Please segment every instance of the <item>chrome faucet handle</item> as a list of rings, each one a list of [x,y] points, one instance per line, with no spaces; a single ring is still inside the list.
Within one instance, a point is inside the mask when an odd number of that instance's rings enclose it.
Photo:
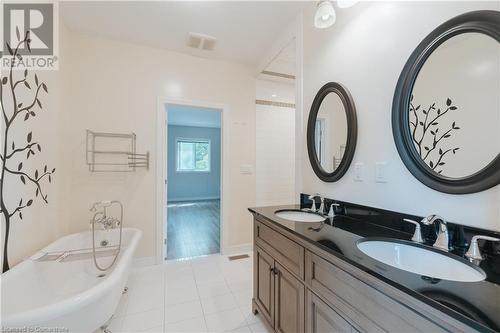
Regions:
[[[334,207],[340,207],[340,204],[336,203],[332,203],[330,206],[330,207],[328,215],[330,217],[334,217],[335,215]]]
[[[105,213],[101,211],[97,211],[93,216],[94,217],[90,220],[90,224],[97,222],[99,223],[102,219],[106,217]]]
[[[439,228],[436,240],[433,246],[442,250],[447,251],[449,250],[449,239],[447,225],[446,221],[440,216],[435,214],[427,217],[421,220],[422,223],[426,225],[431,225],[435,223],[439,223]]]
[[[314,198],[310,198],[311,201],[312,199],[312,204],[310,209],[312,212],[316,212],[317,210],[316,206],[316,202],[315,202]]]
[[[423,243],[423,240],[421,232],[421,228],[420,223],[410,219],[403,219],[403,221],[410,223],[415,225],[415,230],[411,240],[418,243]]]
[[[471,260],[476,260],[480,261],[484,259],[482,255],[478,244],[478,240],[481,239],[496,242],[500,242],[500,239],[498,238],[488,236],[480,235],[476,235],[472,237],[471,243],[468,250],[465,255],[465,256]]]
[[[319,196],[320,200],[321,204],[320,202],[320,206],[318,210],[318,211],[320,214],[324,214],[325,213],[325,209],[324,198],[321,196]]]

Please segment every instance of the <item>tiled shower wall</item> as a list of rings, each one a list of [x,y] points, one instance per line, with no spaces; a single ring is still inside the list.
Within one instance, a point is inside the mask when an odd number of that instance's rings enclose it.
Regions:
[[[295,176],[295,120],[294,95],[294,84],[284,84],[260,80],[257,80],[257,100],[269,102],[270,105],[256,104],[256,206],[288,204],[295,202],[294,196]]]

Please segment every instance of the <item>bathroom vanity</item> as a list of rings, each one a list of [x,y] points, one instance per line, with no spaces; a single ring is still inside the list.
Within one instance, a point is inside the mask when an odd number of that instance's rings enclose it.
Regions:
[[[497,332],[500,311],[499,258],[497,247],[480,265],[486,276],[485,281],[463,282],[440,279],[416,274],[389,266],[366,255],[357,248],[359,240],[368,237],[382,237],[396,240],[409,241],[413,232],[412,225],[402,222],[400,217],[389,212],[357,205],[339,202],[339,214],[322,222],[300,222],[278,217],[274,212],[284,209],[301,209],[307,206],[266,207],[249,209],[254,216],[254,278],[253,311],[262,315],[268,325],[276,332],[306,332],[310,333],[341,332]],[[456,228],[451,234],[458,241],[464,230]],[[431,229],[423,229],[425,235],[434,234]],[[464,251],[456,246],[457,251]],[[432,250],[432,241],[429,246]]]
[[[254,282],[253,311],[260,314],[274,331],[286,333],[369,332],[500,332],[500,233],[453,224],[434,214],[425,218],[344,202],[302,195],[299,206],[250,208],[254,218]],[[500,46],[500,11],[481,10],[461,14],[441,24],[422,40],[405,64],[398,81],[393,100],[392,126],[395,143],[401,159],[412,175],[429,188],[448,194],[465,194],[479,192],[500,185],[500,156],[497,145],[479,144],[468,138],[483,137],[489,142],[498,142],[498,88],[489,93],[487,87],[497,87],[497,80],[492,84],[485,75],[457,77],[466,68],[476,68],[476,63],[498,65],[498,58],[493,59]],[[307,122],[307,151],[312,170],[322,182],[333,183],[341,179],[350,167],[356,147],[358,129],[355,102],[347,87],[338,82],[327,82],[318,91],[312,103]],[[384,182],[383,163],[377,163],[376,182]],[[478,112],[479,105],[485,105],[484,112],[491,118],[470,117]],[[353,171],[355,180],[363,180],[359,167]],[[408,196],[411,191],[401,188],[400,195]],[[492,130],[485,130],[486,124],[494,126]],[[315,214],[319,203],[320,214]]]

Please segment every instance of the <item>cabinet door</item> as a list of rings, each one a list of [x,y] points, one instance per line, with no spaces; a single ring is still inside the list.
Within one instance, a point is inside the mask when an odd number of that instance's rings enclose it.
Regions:
[[[333,309],[325,303],[314,294],[308,290],[307,300],[306,325],[306,333],[353,333],[358,331],[353,327]]]
[[[275,296],[275,331],[283,333],[303,333],[305,328],[304,325],[304,309],[305,289],[303,284],[282,266],[280,264],[276,263]]]
[[[258,247],[255,247],[254,258],[254,300],[259,306],[261,314],[265,317],[270,324],[274,327],[274,292],[275,288],[274,261],[268,254]]]

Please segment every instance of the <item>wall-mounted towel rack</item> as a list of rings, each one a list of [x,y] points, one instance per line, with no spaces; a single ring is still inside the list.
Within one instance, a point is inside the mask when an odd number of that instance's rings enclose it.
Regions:
[[[136,152],[136,133],[118,133],[96,132],[87,129],[86,134],[86,162],[89,167],[89,171],[94,172],[132,172],[139,168],[149,169],[149,152],[141,153]]]

